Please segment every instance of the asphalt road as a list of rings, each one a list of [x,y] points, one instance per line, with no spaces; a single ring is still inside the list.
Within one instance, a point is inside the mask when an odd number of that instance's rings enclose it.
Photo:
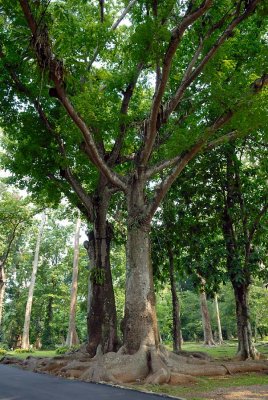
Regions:
[[[4,365],[0,365],[0,400],[159,400],[167,398],[156,395],[147,394],[130,390],[117,388],[106,385],[74,381],[69,380],[47,375],[35,373]]]

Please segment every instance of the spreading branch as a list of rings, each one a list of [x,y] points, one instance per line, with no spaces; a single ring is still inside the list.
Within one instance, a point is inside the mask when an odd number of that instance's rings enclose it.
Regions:
[[[266,215],[268,208],[268,203],[266,198],[266,201],[264,205],[258,214],[256,218],[253,222],[250,231],[249,229],[248,242],[249,246],[251,244],[255,234],[260,224],[262,218]]]
[[[166,123],[170,115],[178,106],[186,90],[195,80],[200,74],[209,61],[211,60],[217,51],[232,34],[235,28],[252,13],[254,12],[258,4],[262,0],[252,0],[241,15],[236,14],[231,22],[197,66],[193,71],[193,69],[203,49],[204,41],[211,36],[211,34],[224,25],[224,23],[229,16],[229,12],[214,25],[210,29],[206,34],[204,39],[200,39],[200,42],[186,70],[183,78],[179,87],[170,101],[163,107],[164,111],[161,111],[161,118],[159,118],[159,110],[166,85],[168,81],[171,65],[171,63],[177,47],[175,49],[169,64],[167,62],[168,68],[167,73],[161,81],[158,90],[155,95],[148,128],[148,137],[145,138],[146,141],[142,155],[142,160],[145,164],[150,156],[157,133],[157,131],[163,123]],[[196,17],[198,18],[203,15],[206,10],[200,11],[201,13]],[[166,69],[163,66],[163,74]],[[210,4],[206,6],[209,8]]]
[[[162,120],[164,124],[170,115],[178,106],[186,90],[196,79],[204,69],[208,62],[211,60],[218,50],[232,34],[235,28],[244,20],[251,14],[252,14],[260,1],[261,0],[256,0],[250,3],[252,4],[240,15],[237,15],[231,22],[200,62],[193,72],[191,67],[187,69],[179,87],[175,93],[172,99],[165,105],[164,110],[164,114]],[[230,14],[226,14],[225,19],[222,19],[210,29],[205,38],[205,41],[217,29],[222,26],[226,18]],[[201,52],[203,46],[204,40],[202,40],[195,53],[192,60],[192,63],[196,60]]]
[[[1,273],[1,269],[4,267],[8,257],[13,243],[16,236],[16,232],[19,226],[23,221],[24,220],[19,220],[13,227],[13,228],[9,236],[7,246],[4,252],[0,257],[0,271]]]
[[[120,111],[120,117],[124,119],[128,113],[129,105],[139,77],[145,64],[141,62],[137,65],[136,70],[131,81],[124,92],[123,98]],[[108,160],[108,165],[113,165],[118,158],[122,148],[123,142],[127,129],[127,125],[124,121],[120,125],[120,131],[112,150]]]
[[[176,158],[176,162],[170,173],[160,184],[156,189],[154,198],[151,204],[149,205],[146,217],[146,219],[151,220],[155,212],[169,189],[173,183],[189,162],[203,149],[207,142],[210,137],[221,128],[228,122],[230,121],[234,114],[232,110],[228,110],[227,112],[218,117],[212,125],[206,129],[206,131],[201,139],[200,139],[187,151],[183,154],[173,159],[174,161]]]
[[[71,103],[65,91],[64,78],[64,70],[62,61],[58,60],[52,52],[49,38],[46,27],[40,24],[39,27],[36,22],[29,6],[28,0],[20,0],[20,4],[29,27],[32,33],[32,45],[35,51],[39,66],[42,70],[46,69],[49,73],[49,77],[54,83],[57,96],[68,114],[83,135],[87,153],[89,156],[91,161],[104,176],[114,185],[125,191],[126,189],[126,185],[119,175],[112,171],[107,165],[99,153],[98,149],[94,140],[92,133],[82,118],[75,109]]]
[[[133,6],[134,6],[137,1],[138,0],[131,0],[128,5],[124,10],[117,20],[114,22],[111,29],[114,30],[118,27],[121,22],[125,17]]]
[[[116,30],[117,28],[128,13],[137,1],[138,0],[132,0],[124,10],[117,20],[114,22],[111,28],[112,31]],[[93,55],[89,63],[88,64],[87,71],[91,71],[90,70],[97,57],[99,53],[99,46],[96,46],[94,50]]]
[[[29,101],[32,102],[39,116],[41,121],[45,127],[52,135],[56,139],[60,153],[67,162],[67,157],[63,141],[57,132],[55,131],[42,107],[41,103],[37,99],[33,97],[30,91],[19,79],[16,74],[13,70],[10,65],[5,63],[5,66],[9,73],[11,77],[18,92],[26,96]],[[84,205],[87,210],[87,213],[92,221],[94,216],[93,213],[93,206],[91,197],[86,193],[81,184],[76,178],[69,167],[65,167],[64,169],[61,169],[61,174],[72,187],[75,192]],[[0,58],[4,58],[3,50],[0,50]]]
[[[166,52],[163,61],[161,79],[154,95],[154,97],[151,109],[149,120],[146,121],[147,127],[146,126],[147,133],[145,137],[145,142],[143,150],[141,154],[141,162],[144,166],[148,162],[154,143],[157,130],[157,119],[159,110],[169,77],[170,72],[173,59],[177,49],[180,43],[184,33],[188,27],[192,24],[210,8],[213,0],[205,0],[198,9],[192,12],[187,12],[179,25],[172,32],[171,38]]]

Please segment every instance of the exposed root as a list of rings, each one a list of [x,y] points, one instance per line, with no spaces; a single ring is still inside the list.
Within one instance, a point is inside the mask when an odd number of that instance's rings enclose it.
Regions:
[[[206,353],[204,352],[194,352],[179,350],[181,351],[176,351],[175,354],[181,355],[185,357],[191,357],[198,358],[204,360],[211,361],[214,359]]]
[[[195,382],[199,376],[221,376],[244,372],[261,372],[268,371],[268,361],[259,361],[229,362],[221,363],[208,359],[199,353],[194,353],[185,355],[184,352],[178,354],[169,351],[161,345],[159,348],[154,347],[142,346],[139,351],[132,355],[126,354],[123,347],[117,353],[111,352],[103,355],[100,351],[94,358],[90,358],[82,351],[52,358],[41,358],[29,357],[25,360],[14,359],[13,357],[5,357],[2,362],[6,364],[17,364],[24,368],[39,372],[47,373],[70,378],[98,382],[104,381],[119,384],[138,382],[154,384],[168,384],[175,385]]]

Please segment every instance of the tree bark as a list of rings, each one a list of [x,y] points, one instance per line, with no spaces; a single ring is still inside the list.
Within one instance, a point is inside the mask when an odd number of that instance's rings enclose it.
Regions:
[[[236,308],[237,326],[238,346],[238,350],[237,357],[242,360],[250,359],[255,359],[257,355],[257,352],[253,344],[252,339],[252,333],[249,315],[248,296],[249,289],[249,285],[245,284],[239,285],[235,282],[232,282],[233,287],[235,296]]]
[[[103,353],[116,351],[118,346],[117,329],[117,321],[115,301],[112,280],[110,260],[110,244],[112,237],[112,230],[111,226],[107,220],[107,214],[110,197],[106,187],[96,198],[93,205],[95,218],[93,222],[93,230],[88,233],[88,241],[84,243],[89,255],[90,265],[89,282],[88,305],[88,339],[87,350],[91,357],[95,356],[98,346]]]
[[[76,226],[75,238],[74,243],[74,248],[73,271],[72,277],[71,296],[70,308],[69,321],[69,325],[67,337],[66,341],[66,345],[68,346],[79,345],[79,339],[77,334],[76,325],[75,318],[76,320],[77,293],[78,288],[78,284],[79,250],[79,241],[80,235],[81,219],[79,214],[77,219]]]
[[[180,306],[179,299],[177,294],[175,278],[174,273],[174,257],[173,250],[170,248],[168,252],[169,254],[169,275],[171,288],[172,300],[172,305],[173,327],[173,351],[177,351],[181,350],[182,346],[181,322],[180,317]]]
[[[127,249],[126,291],[124,324],[124,346],[127,353],[132,354],[139,350],[142,345],[154,346],[158,347],[159,343],[159,336],[155,304],[155,298],[151,257],[151,249],[149,233],[149,224],[139,222],[143,214],[145,208],[145,204],[142,184],[138,185],[133,182],[129,189],[128,198],[128,226]]]
[[[226,149],[226,195],[222,219],[223,223],[222,227],[224,236],[227,255],[226,262],[227,270],[231,280],[234,292],[236,305],[237,333],[238,339],[238,348],[237,357],[242,360],[250,358],[256,359],[258,353],[254,347],[252,340],[252,334],[249,316],[248,295],[249,286],[251,281],[251,275],[249,259],[251,248],[251,240],[249,239],[248,226],[243,197],[240,184],[240,173],[234,144]],[[236,219],[237,214],[233,212],[239,204],[241,216]],[[242,227],[243,234],[242,238],[237,237],[238,227]],[[239,258],[242,249],[244,256],[244,260]],[[240,246],[240,242],[244,243],[244,249]]]
[[[5,292],[5,275],[4,266],[0,264],[0,332],[1,330],[2,321],[3,315],[4,302]],[[1,260],[0,262],[1,264]]]
[[[53,311],[53,304],[54,300],[53,295],[49,295],[48,300],[48,302],[46,308],[46,312],[44,324],[44,328],[42,336],[42,347],[50,349],[53,345],[53,333],[52,329]]]
[[[38,236],[35,251],[32,274],[31,279],[26,307],[24,324],[22,340],[22,346],[21,344],[22,349],[29,349],[30,344],[29,341],[29,337],[30,323],[33,298],[34,289],[36,277],[38,265],[39,257],[40,246],[46,219],[46,216],[45,211],[42,215],[42,219],[38,234]]]
[[[212,332],[210,318],[207,302],[207,300],[205,290],[202,289],[200,292],[200,303],[202,318],[203,329],[204,335],[204,345],[206,345],[210,346],[215,345]]]
[[[218,340],[219,344],[223,344],[223,340],[221,324],[219,309],[218,302],[218,298],[217,294],[215,294],[214,299],[216,314],[217,323],[218,329]]]

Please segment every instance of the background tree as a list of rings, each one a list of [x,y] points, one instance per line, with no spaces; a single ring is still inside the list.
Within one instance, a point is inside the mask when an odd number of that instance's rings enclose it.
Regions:
[[[78,288],[78,277],[79,255],[79,242],[80,234],[81,220],[79,215],[76,222],[76,228],[74,242],[74,248],[73,271],[72,278],[71,295],[70,306],[69,325],[67,337],[66,342],[66,346],[70,346],[79,344],[79,340],[76,329],[76,324],[75,320],[76,316],[77,294]]]
[[[35,250],[34,254],[33,267],[31,277],[27,301],[26,306],[24,324],[22,339],[22,349],[29,349],[30,345],[29,336],[30,327],[31,313],[33,300],[33,296],[37,271],[39,260],[39,255],[41,242],[44,228],[46,220],[46,214],[47,213],[43,212],[40,227],[38,233]]]
[[[30,211],[27,206],[28,200],[20,197],[18,193],[9,191],[5,185],[1,183],[0,190],[0,237],[1,241],[0,250],[0,334],[1,332],[1,327],[6,284],[6,272],[5,270],[7,261],[15,241],[19,239],[22,231],[28,223],[30,216]]]

